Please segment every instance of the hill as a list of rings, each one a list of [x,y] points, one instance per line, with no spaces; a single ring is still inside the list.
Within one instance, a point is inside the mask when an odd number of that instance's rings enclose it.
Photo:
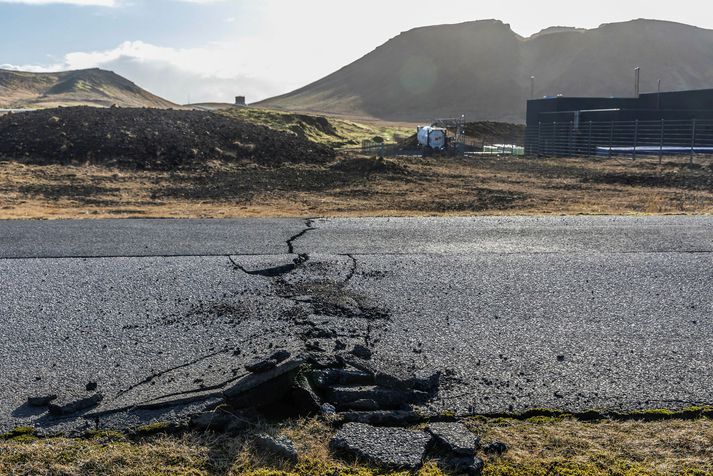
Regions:
[[[316,82],[288,94],[263,101],[258,106],[323,113],[364,115],[387,120],[422,121],[438,117],[465,114],[469,120],[490,120],[508,122],[523,122],[526,102],[530,95],[530,76],[536,76],[535,97],[561,94],[571,96],[625,96],[633,94],[633,67],[642,67],[642,91],[655,91],[659,77],[665,90],[693,89],[713,87],[713,31],[676,23],[648,20],[608,24],[589,30],[560,27],[549,28],[528,38],[517,35],[508,25],[496,20],[488,20],[419,28],[401,34],[355,62]]]
[[[0,70],[0,108],[45,108],[49,107],[87,105],[91,106],[108,107],[115,104],[122,107],[172,108],[177,105],[146,91],[127,79],[113,72],[99,69],[80,70],[51,73],[35,73],[4,70]]]

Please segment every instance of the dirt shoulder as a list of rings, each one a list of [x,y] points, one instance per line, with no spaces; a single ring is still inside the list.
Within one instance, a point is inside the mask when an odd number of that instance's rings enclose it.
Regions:
[[[709,214],[713,212],[713,172],[711,159],[698,159],[692,167],[685,158],[670,159],[659,165],[658,160],[477,158],[395,158],[383,160],[349,155],[321,163],[285,163],[278,166],[265,166],[245,161],[232,162],[210,161],[195,169],[168,170],[138,170],[99,165],[43,165],[22,163],[12,160],[0,161],[0,219],[125,218],[198,218],[338,216],[439,216],[585,214]]]

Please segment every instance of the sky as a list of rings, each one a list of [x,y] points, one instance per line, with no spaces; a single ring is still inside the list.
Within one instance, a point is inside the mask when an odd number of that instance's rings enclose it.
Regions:
[[[231,101],[237,95],[246,95],[251,102],[291,91],[327,75],[359,58],[403,31],[420,26],[488,19],[501,19],[520,35],[529,36],[549,26],[569,26],[595,28],[601,24],[643,18],[675,21],[713,29],[713,4],[699,0],[670,2],[654,0],[601,0],[597,2],[574,2],[567,0],[516,1],[512,0],[453,0],[445,2],[417,0],[11,0],[0,0],[0,68],[33,71],[54,71],[98,67],[115,71],[154,93],[178,103],[218,101]]]

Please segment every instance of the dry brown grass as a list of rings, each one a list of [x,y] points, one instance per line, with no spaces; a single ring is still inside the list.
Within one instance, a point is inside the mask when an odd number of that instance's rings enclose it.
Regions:
[[[477,421],[471,422],[473,429],[483,436],[484,441],[496,440],[507,442],[511,449],[504,457],[491,459],[491,466],[487,474],[496,475],[504,474],[511,475],[581,474],[646,475],[713,474],[713,420],[708,419],[649,422],[637,421],[616,421],[584,422],[572,419],[535,418],[528,421],[507,420]]]
[[[405,472],[391,473],[369,468],[356,461],[334,460],[328,449],[328,442],[334,430],[318,420],[299,420],[274,427],[266,426],[258,430],[288,436],[295,442],[301,456],[297,465],[275,460],[256,451],[251,445],[249,435],[232,437],[209,434],[191,434],[184,436],[159,436],[131,442],[119,434],[100,434],[86,440],[60,438],[25,442],[14,441],[0,442],[0,474],[45,475],[215,475],[226,476],[241,475],[264,476],[272,475],[325,476],[345,475],[368,476],[389,474],[406,476]],[[566,418],[539,418],[524,420],[474,418],[466,422],[486,442],[497,440],[508,444],[511,450],[502,457],[486,457],[485,476],[555,475],[568,476],[615,475],[628,476],[713,475],[713,419],[673,420],[655,422],[619,421],[584,422]],[[417,474],[421,476],[441,476],[446,475],[431,462]]]
[[[200,170],[171,172],[118,170],[94,166],[42,166],[0,161],[0,218],[14,219],[105,218],[119,217],[172,218],[216,218],[282,216],[440,216],[578,214],[713,214],[713,172],[710,159],[700,159],[694,168],[687,166],[687,159],[674,159],[659,166],[656,160],[529,159],[507,158],[440,159],[396,158],[386,161],[398,169],[377,173],[365,170],[347,171],[308,165],[289,165],[274,169],[261,168],[250,164],[213,164]]]

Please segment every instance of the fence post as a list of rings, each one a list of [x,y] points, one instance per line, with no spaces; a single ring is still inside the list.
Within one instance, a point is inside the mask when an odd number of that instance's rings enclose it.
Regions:
[[[553,124],[553,139],[554,150],[555,156],[559,156],[558,151],[558,122],[555,121]]]
[[[541,121],[539,122],[538,123],[538,137],[537,154],[538,156],[542,155],[542,140],[541,129],[542,125]]]
[[[639,124],[639,119],[635,120],[634,140],[632,156],[632,160],[636,161],[637,148],[638,144]]]
[[[608,158],[611,158],[612,156],[613,139],[614,135],[614,121],[611,121],[610,129],[609,144]]]
[[[592,152],[592,131],[593,123],[590,119],[589,124],[588,135],[587,156],[591,158]]]
[[[663,164],[662,163],[663,151],[664,135],[665,119],[661,119],[660,139],[659,160],[659,165]]]
[[[696,133],[696,119],[693,119],[692,124],[691,148],[690,163],[691,164],[695,163],[694,162],[695,147]]]

